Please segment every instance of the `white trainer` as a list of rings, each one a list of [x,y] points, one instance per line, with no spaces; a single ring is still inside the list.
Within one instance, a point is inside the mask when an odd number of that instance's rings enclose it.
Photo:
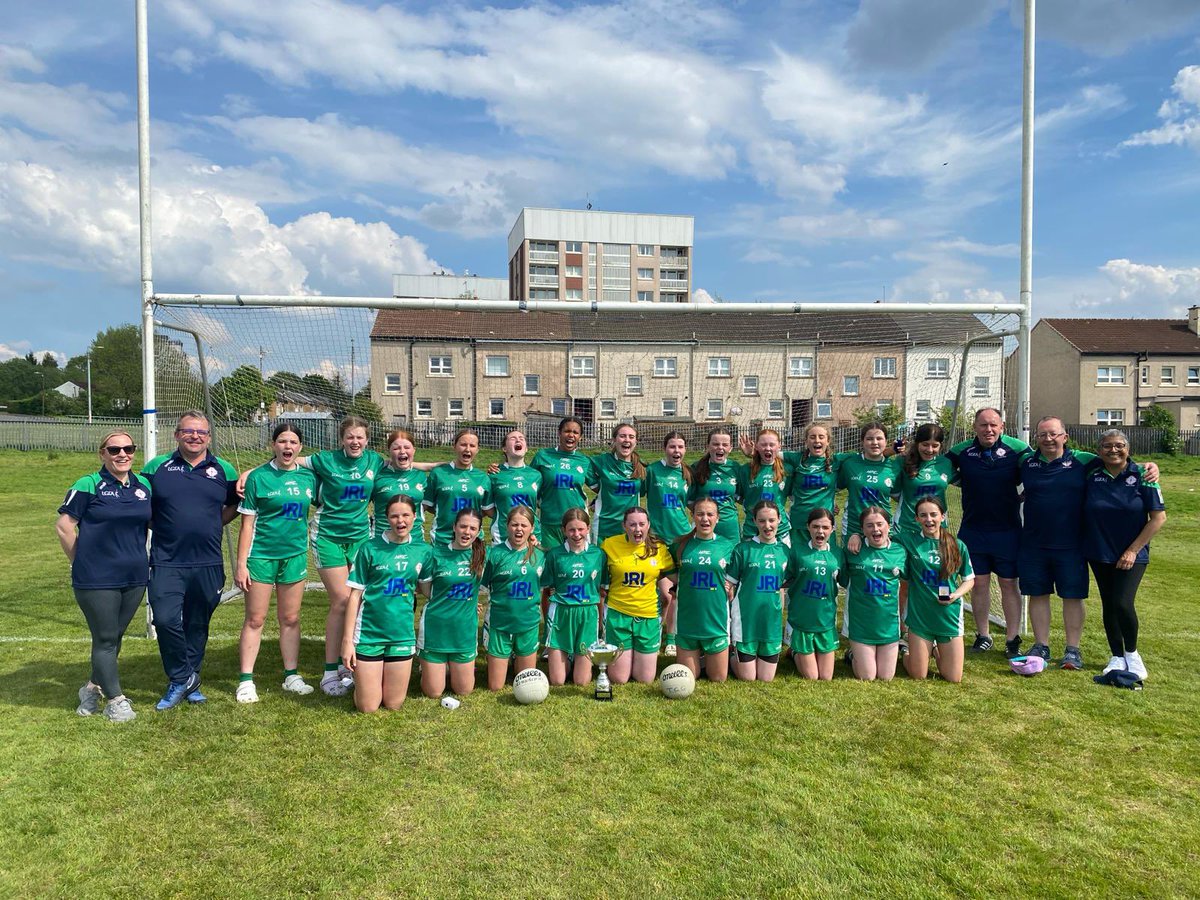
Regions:
[[[1122,671],[1126,670],[1126,662],[1124,657],[1113,655],[1110,659],[1102,671],[1101,675],[1106,675],[1112,671]]]
[[[677,647],[675,643],[669,643],[664,646],[663,652],[664,656],[671,658],[677,657]]]
[[[101,712],[103,695],[99,686],[87,683],[78,690],[79,705],[76,710],[77,715],[86,717]]]
[[[307,684],[299,674],[294,673],[287,676],[282,684],[282,690],[304,696],[313,693],[314,689],[311,685]]]
[[[327,695],[333,697],[341,697],[346,695],[351,688],[342,681],[337,671],[332,671],[325,674],[320,681],[320,688]]]
[[[337,673],[343,685],[348,689],[353,688],[354,684],[354,677],[352,671],[340,663]]]
[[[1132,651],[1125,654],[1125,666],[1128,672],[1135,674],[1141,680],[1145,680],[1148,675],[1146,667],[1138,651]]]
[[[105,718],[109,721],[117,724],[129,722],[136,718],[136,714],[127,698],[121,697],[117,699],[109,700],[104,707],[103,714]]]
[[[236,698],[237,702],[247,704],[259,702],[259,698],[255,683],[252,681],[239,682],[236,692]]]

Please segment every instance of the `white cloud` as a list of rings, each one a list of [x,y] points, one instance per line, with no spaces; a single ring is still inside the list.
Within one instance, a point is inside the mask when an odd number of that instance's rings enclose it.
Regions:
[[[803,214],[779,216],[771,227],[773,236],[803,243],[819,244],[835,240],[881,240],[895,237],[901,234],[903,229],[902,223],[895,219],[885,216],[848,209],[837,212],[813,215]]]
[[[28,341],[21,340],[10,343],[0,343],[0,363],[16,358],[26,356],[31,352],[32,344]],[[56,359],[60,366],[64,366],[68,361],[68,357],[63,351],[48,349],[32,350],[35,360],[40,362],[47,353]]]
[[[754,244],[742,257],[742,261],[755,264],[768,263],[791,267],[806,267],[811,266],[811,262],[807,258],[791,253],[786,253],[776,248],[761,244]]]
[[[1082,314],[1106,317],[1155,317],[1184,320],[1189,307],[1200,303],[1200,266],[1168,266],[1139,263],[1126,259],[1112,259],[1095,269],[1094,273],[1076,277],[1056,277],[1035,280],[1033,297],[1035,314],[1039,316],[1077,316]]]
[[[1160,127],[1135,134],[1123,142],[1121,146],[1157,146],[1175,144],[1200,150],[1200,66],[1194,65],[1182,68],[1177,72],[1172,87],[1174,98],[1162,102],[1157,114],[1163,123]]]
[[[0,44],[0,72],[9,71],[24,70],[39,74],[45,71],[45,65],[28,49],[24,47]]]
[[[703,288],[697,288],[692,291],[691,301],[696,304],[711,304],[717,302],[716,298]]]

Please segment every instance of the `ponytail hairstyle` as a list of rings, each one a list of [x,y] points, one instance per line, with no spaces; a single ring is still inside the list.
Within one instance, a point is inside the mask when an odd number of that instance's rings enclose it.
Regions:
[[[938,541],[939,555],[941,559],[939,574],[940,578],[948,583],[952,577],[958,573],[962,564],[962,559],[957,540],[943,522]],[[933,495],[922,498],[916,505],[916,510],[927,504],[931,504],[937,507],[945,517],[946,507],[941,499]]]
[[[871,432],[877,430],[883,433],[885,440],[887,439],[887,427],[881,422],[876,420],[867,423],[860,428],[860,446],[862,440]]]
[[[765,434],[773,434],[779,443],[780,448],[773,461],[772,466],[773,482],[782,483],[785,478],[785,470],[782,458],[782,439],[775,429],[765,428],[758,431],[758,439]],[[751,456],[750,475],[752,481],[756,478],[763,464],[756,447]]]
[[[691,466],[681,459],[681,464],[682,472],[685,483],[690,487],[693,482],[693,472]],[[663,442],[663,449],[673,439],[677,439],[684,442],[686,453],[686,439],[682,433],[676,430],[671,430],[665,436]]]
[[[461,520],[467,517],[475,518],[479,525],[479,531],[471,545],[471,556],[470,569],[476,579],[482,578],[486,557],[486,548],[480,536],[482,532],[482,516],[480,512],[472,508],[468,507],[459,511],[454,520],[455,526]]]
[[[693,469],[693,473],[697,482],[701,485],[705,484],[709,479],[711,471],[711,460],[708,454],[707,445],[715,435],[725,435],[730,437],[732,444],[732,433],[726,426],[718,426],[709,431],[706,440],[706,450],[704,454],[701,458],[695,465]]]
[[[569,424],[574,424],[579,426],[581,439],[584,431],[584,425],[581,419],[575,416],[567,416],[561,419],[557,427],[557,434],[560,435],[565,427]]]
[[[677,545],[677,551],[681,559],[685,548],[690,541],[696,537],[697,530],[694,524],[693,529],[679,538]],[[694,519],[695,509],[702,504],[707,504],[712,506],[719,517],[719,508],[716,502],[709,497],[697,499],[693,505],[693,521]]]
[[[533,534],[532,530],[535,526],[534,514],[530,508],[522,505],[512,507],[506,517],[506,525],[512,521],[515,517],[520,517],[526,519],[532,529],[527,540],[525,549],[524,562],[529,562],[536,548],[533,542]]]
[[[889,538],[890,536],[890,518],[888,512],[879,506],[875,505],[870,505],[861,511],[859,521],[860,529],[867,517],[873,514],[879,514],[889,526]],[[866,543],[865,534],[863,535],[864,544]]]
[[[272,443],[285,433],[293,433],[302,444],[302,436],[299,431],[297,426],[288,422],[282,422],[273,429],[271,438]]]
[[[353,428],[363,428],[369,439],[370,433],[370,427],[368,422],[360,417],[351,415],[343,418],[339,424],[339,439],[345,438],[346,432]]]
[[[465,436],[475,436],[478,445],[479,440],[479,436],[477,432],[470,428],[464,428],[456,432],[453,438],[451,445],[452,447],[456,445],[461,438]]]
[[[758,512],[764,509],[771,509],[775,511],[782,522],[782,514],[778,505],[772,500],[762,500],[755,504],[750,513],[751,520],[755,522]]]
[[[564,530],[569,523],[574,521],[578,521],[582,522],[590,528],[591,522],[590,517],[585,509],[581,507],[574,507],[569,509],[565,512],[561,521],[561,525]]]
[[[804,456],[808,456],[807,440],[809,436],[814,429],[819,429],[825,431],[827,439],[826,451],[824,455],[824,469],[827,474],[832,472],[832,447],[830,443],[831,436],[828,428],[821,424],[814,422],[806,426],[803,434],[805,443]]]
[[[635,554],[635,557],[643,560],[648,559],[657,555],[661,542],[659,538],[652,531],[648,529],[644,544],[644,554]],[[623,522],[632,514],[640,513],[646,516],[649,522],[648,512],[645,508],[638,506],[628,508],[624,513],[622,520]]]
[[[806,521],[808,523],[824,518],[836,525],[836,519],[834,513],[829,509],[822,507],[814,507],[808,513]]]
[[[414,517],[413,526],[415,529],[421,527],[417,517],[419,505],[410,495],[404,494],[395,494],[388,499],[385,506],[385,518],[393,506],[398,504],[407,506],[412,512]],[[411,529],[410,531],[410,540],[411,538]],[[376,511],[376,518],[378,514]]]
[[[919,444],[928,441],[935,441],[944,444],[945,440],[945,432],[941,425],[934,423],[926,423],[919,426],[909,439],[908,446],[904,457],[903,468],[905,474],[911,478],[916,476],[923,462],[919,449]]]
[[[633,479],[640,481],[645,478],[646,471],[645,466],[638,453],[635,447],[630,456],[630,460],[632,468],[632,475]],[[613,433],[614,443],[617,433],[624,429],[628,429],[633,431],[636,442],[638,435],[636,427],[632,424],[627,423],[623,423],[617,426]]]

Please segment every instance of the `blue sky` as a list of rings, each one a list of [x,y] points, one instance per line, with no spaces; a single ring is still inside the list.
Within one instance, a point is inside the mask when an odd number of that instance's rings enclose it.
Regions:
[[[606,4],[351,3],[334,0],[153,0],[150,14],[155,286],[160,291],[389,294],[391,272],[441,269],[504,276],[507,231],[522,205],[693,214],[696,237],[694,287],[727,300],[1017,299],[1022,11],[1011,0],[798,0],[769,4],[647,0]],[[1177,316],[1200,299],[1200,9],[1194,0],[1053,0],[1039,8],[1034,297],[1037,315]],[[0,305],[0,360],[28,350],[80,354],[99,328],[137,320],[139,307],[133,5],[127,2],[0,2]]]

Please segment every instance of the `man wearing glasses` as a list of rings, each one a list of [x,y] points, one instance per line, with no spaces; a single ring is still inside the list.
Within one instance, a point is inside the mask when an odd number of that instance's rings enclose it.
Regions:
[[[210,452],[210,424],[202,412],[188,409],[179,418],[174,434],[178,446],[174,453],[159,455],[146,463],[143,475],[152,485],[152,509],[151,568],[148,595],[158,639],[160,653],[169,684],[156,709],[171,709],[185,700],[198,704],[206,699],[200,691],[200,671],[208,638],[209,622],[219,602],[224,582],[221,538],[223,526],[237,516],[236,469]]]

